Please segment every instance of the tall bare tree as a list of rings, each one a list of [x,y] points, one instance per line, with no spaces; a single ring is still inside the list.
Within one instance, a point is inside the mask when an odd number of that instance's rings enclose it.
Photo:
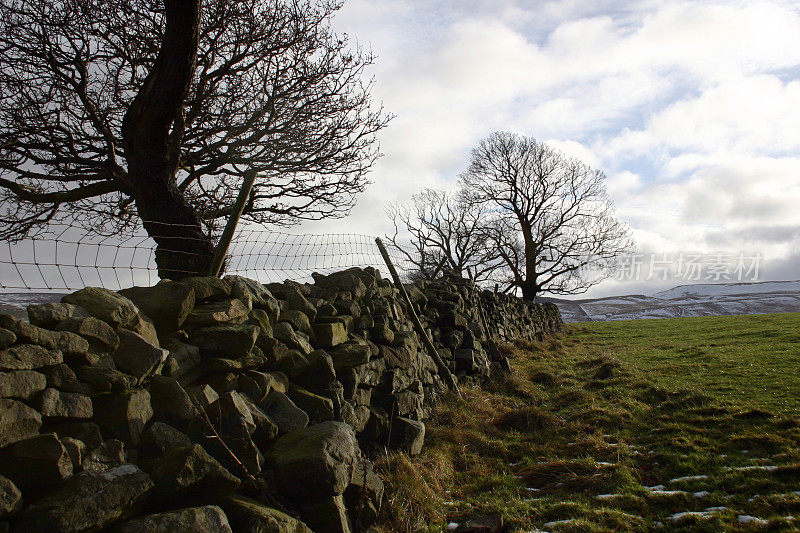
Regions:
[[[390,118],[370,101],[370,83],[361,77],[373,58],[330,30],[330,20],[341,6],[341,0],[0,0],[0,238],[20,239],[58,222],[76,224],[106,234],[129,230],[141,223],[157,244],[156,257],[160,276],[176,278],[208,272],[217,222],[229,214],[245,171],[252,169],[259,177],[244,210],[244,218],[263,223],[287,224],[297,220],[342,216],[367,184],[365,175],[379,156],[376,135]]]
[[[497,132],[482,141],[472,152],[469,168],[460,177],[461,186],[474,205],[488,207],[491,214],[487,219],[486,234],[500,254],[507,269],[509,285],[520,288],[524,299],[534,299],[538,293],[573,294],[583,292],[602,279],[617,256],[635,250],[628,227],[617,219],[605,186],[605,174],[561,153],[534,139],[508,132]]]
[[[394,234],[386,239],[397,248],[421,276],[429,279],[443,260],[443,266],[459,275],[478,281],[486,280],[501,265],[498,261],[499,257],[494,249],[487,247],[482,231],[486,210],[485,206],[469,204],[462,194],[433,189],[425,189],[412,197],[410,204],[388,204],[387,213],[394,226]]]

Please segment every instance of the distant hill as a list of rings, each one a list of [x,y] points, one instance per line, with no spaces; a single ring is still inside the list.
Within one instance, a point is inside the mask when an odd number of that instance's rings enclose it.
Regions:
[[[555,298],[541,298],[554,303],[559,307],[565,322],[572,322],[701,316],[757,314],[785,312],[800,312],[800,281],[772,281],[751,283],[695,284],[677,286],[650,296],[644,295],[628,295],[594,299],[570,300]]]

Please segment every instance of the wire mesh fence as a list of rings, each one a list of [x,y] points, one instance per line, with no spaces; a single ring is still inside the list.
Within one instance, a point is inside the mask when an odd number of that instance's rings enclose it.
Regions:
[[[0,291],[5,292],[30,291],[65,292],[89,286],[97,286],[115,290],[135,285],[154,285],[159,279],[156,257],[156,241],[143,232],[127,236],[99,236],[82,232],[74,228],[67,228],[45,237],[30,238],[16,243],[6,242],[0,245]],[[313,271],[323,274],[352,267],[374,267],[389,275],[375,242],[375,236],[337,233],[319,234],[297,234],[253,226],[243,226],[237,232],[226,257],[224,273],[240,275],[266,283],[289,279],[300,282],[310,281]],[[175,253],[192,256],[192,241],[178,243],[179,237],[170,237],[176,244],[173,251],[168,240],[165,248],[163,236],[155,235],[162,238],[161,253]],[[411,267],[406,257],[390,247],[389,254],[399,272],[408,272]]]

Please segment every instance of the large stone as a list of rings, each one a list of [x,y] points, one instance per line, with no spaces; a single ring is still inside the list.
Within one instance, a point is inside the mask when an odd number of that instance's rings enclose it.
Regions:
[[[94,470],[97,471],[106,471],[116,467],[120,466],[126,462],[126,455],[124,443],[117,439],[109,439],[101,444],[86,455],[81,464],[84,471]]]
[[[215,501],[218,497],[235,491],[240,486],[240,480],[234,476],[217,461],[206,452],[203,447],[198,444],[193,444],[188,446],[176,447],[169,450],[161,457],[156,460],[151,470],[151,475],[156,485],[156,491],[158,495],[165,498],[182,500],[187,499],[203,501]]]
[[[346,342],[347,338],[347,331],[344,325],[340,322],[334,322],[332,323],[316,323],[313,325],[313,329],[316,342],[316,345],[322,348],[330,348]]]
[[[425,433],[425,426],[423,422],[403,417],[396,417],[393,423],[391,439],[393,444],[400,447],[410,455],[418,455],[421,451],[424,443]]]
[[[162,348],[167,349],[169,353],[162,367],[162,374],[176,379],[184,383],[184,379],[190,379],[194,375],[194,371],[201,361],[201,359],[198,347],[183,342],[174,338],[169,338],[161,344]]]
[[[0,476],[0,520],[5,519],[15,514],[21,510],[22,506],[22,495],[20,491],[13,482],[4,476]]]
[[[237,494],[232,494],[223,498],[220,504],[225,512],[233,529],[238,533],[313,533],[310,529],[302,522],[282,512],[267,506],[263,503]]]
[[[346,291],[351,293],[354,299],[359,300],[365,296],[367,288],[362,278],[365,278],[364,271],[359,268],[355,267],[343,271],[337,272],[327,275],[323,275],[316,273],[311,274],[317,286],[334,291]]]
[[[115,328],[127,328],[135,324],[138,319],[139,310],[128,298],[107,289],[94,287],[87,287],[69,295],[64,296],[61,301],[82,307],[92,316],[107,323]]]
[[[254,346],[259,335],[260,327],[251,325],[228,324],[219,326],[202,328],[192,332],[190,336],[190,342],[199,348],[202,357],[225,357],[235,359],[242,357],[250,353]]]
[[[88,341],[91,347],[99,350],[113,352],[119,345],[120,341],[116,332],[108,324],[93,317],[68,318],[61,322],[56,326],[57,330],[70,332],[79,335]]]
[[[192,401],[193,404],[196,408],[207,411],[210,405],[216,402],[219,398],[219,395],[209,384],[191,387],[186,391]]]
[[[11,331],[4,328],[0,327],[0,350],[5,349],[12,345],[16,342],[17,338],[15,334]]]
[[[189,395],[174,378],[157,375],[152,377],[149,389],[151,397],[151,402],[156,417],[180,429],[185,429],[191,421],[197,417],[197,412]]]
[[[161,457],[173,448],[191,446],[191,440],[183,433],[177,429],[165,423],[159,422],[155,422],[150,424],[143,434],[138,449],[138,457],[139,461],[145,461],[155,459]]]
[[[308,425],[309,419],[308,415],[301,409],[295,405],[289,397],[279,391],[272,390],[260,404],[264,411],[277,426],[280,434],[290,433],[304,428]]]
[[[155,326],[155,325],[151,319],[142,313],[138,313],[132,325],[120,329],[125,329],[131,331],[140,335],[153,345],[159,348],[160,344]]]
[[[25,533],[33,531],[46,531],[70,533],[97,531],[120,519],[124,519],[132,515],[141,504],[153,486],[151,478],[134,465],[126,464],[105,472],[91,471],[83,472],[73,477],[66,483],[27,509],[14,524],[13,533]]]
[[[311,353],[313,349],[307,336],[300,332],[295,331],[289,323],[285,322],[279,322],[273,326],[273,334],[275,338],[285,344],[288,348],[297,350],[305,355]]]
[[[371,463],[364,459],[358,459],[354,465],[350,484],[346,490],[345,495],[345,501],[349,507],[355,509],[361,504],[363,499],[368,500],[373,505],[376,510],[380,510],[384,492],[384,485],[382,480],[375,472]]]
[[[29,305],[27,311],[30,323],[36,326],[51,329],[57,326],[61,322],[69,318],[75,318],[88,317],[89,315],[87,311],[81,307],[66,303],[48,302],[48,303]]]
[[[347,342],[349,343],[341,344],[328,351],[333,361],[335,369],[354,367],[368,363],[372,352],[369,346],[356,343]]]
[[[54,351],[59,351],[70,355],[86,353],[89,349],[89,345],[87,341],[81,337],[73,333],[64,331],[53,331],[39,327],[7,315],[0,315],[0,326],[1,326],[13,332],[17,338],[17,342],[35,344]]]
[[[315,389],[327,387],[332,381],[336,381],[336,374],[333,361],[329,354],[325,351],[320,349],[314,351],[305,358],[309,365],[299,374],[295,376],[295,381],[303,386]]]
[[[317,311],[315,306],[307,300],[303,294],[298,290],[294,289],[291,289],[284,292],[285,303],[284,308],[286,310],[294,310],[302,312],[311,322],[315,319]]]
[[[120,329],[119,333],[120,343],[113,355],[114,361],[118,369],[141,380],[155,372],[164,361],[168,355],[167,351],[154,345],[144,337],[131,331]]]
[[[51,388],[47,388],[42,394],[39,399],[39,411],[43,416],[51,418],[86,419],[92,418],[93,414],[93,408],[92,401],[89,397],[78,393],[64,392]]]
[[[179,283],[192,288],[194,292],[196,301],[201,302],[207,300],[215,300],[227,298],[231,295],[231,285],[229,281],[215,277],[190,277],[181,279]]]
[[[194,308],[195,300],[195,293],[193,288],[189,285],[168,280],[163,280],[151,287],[143,287],[135,286],[118,292],[128,298],[146,315],[154,322],[156,330],[160,335],[178,330]]]
[[[232,470],[236,470],[236,466],[227,449],[218,442],[220,437],[249,472],[254,473],[260,473],[263,462],[263,457],[252,439],[257,427],[256,423],[245,399],[235,391],[229,391],[221,396],[207,408],[206,413],[214,429],[213,431],[205,425],[197,423],[193,424],[192,432],[200,431],[200,436],[211,454],[224,465]]]
[[[299,351],[294,349],[290,349],[286,351],[286,356],[278,362],[277,368],[291,378],[296,379],[301,374],[307,371],[310,366],[308,359]]]
[[[6,448],[0,456],[0,472],[11,480],[22,490],[41,489],[50,487],[58,484],[69,478],[73,472],[71,458],[55,433],[49,433],[31,437],[14,443]]]
[[[345,299],[340,298],[335,301],[333,305],[337,310],[338,314],[343,315],[347,315],[351,316],[355,319],[360,318],[362,312],[361,308],[357,302],[349,298]]]
[[[313,530],[322,533],[350,533],[354,531],[342,496],[337,494],[336,496],[329,496],[319,499],[305,502],[301,507],[301,515]]]
[[[15,442],[25,439],[37,434],[42,424],[42,417],[37,411],[20,402],[9,399],[0,399],[0,449]]]
[[[278,320],[280,322],[286,322],[292,325],[293,329],[297,331],[301,331],[307,334],[311,332],[311,324],[306,314],[298,310],[286,309],[282,311]]]
[[[44,390],[47,381],[45,375],[38,372],[26,370],[4,373],[0,372],[0,397],[5,398],[16,398],[25,400],[29,400],[38,392]]]
[[[119,393],[109,393],[100,395],[95,400],[95,420],[101,428],[105,434],[117,438],[134,447],[138,444],[142,432],[146,424],[154,414],[148,391],[141,389],[132,389]]]
[[[185,321],[186,325],[195,327],[200,326],[210,326],[222,324],[245,318],[248,314],[250,310],[240,299],[229,299],[225,300],[206,304],[196,305]]]
[[[73,438],[81,441],[86,444],[87,448],[93,449],[101,445],[103,441],[99,427],[95,423],[91,422],[58,421],[54,423],[50,422],[46,425],[46,431],[58,434],[59,438],[66,437]]]
[[[82,462],[87,449],[86,444],[79,440],[71,437],[59,436],[59,439],[67,452],[72,466],[73,472],[79,472],[81,469]]]
[[[311,421],[318,422],[329,421],[335,419],[334,406],[333,402],[330,398],[319,395],[298,387],[292,387],[289,392],[289,396],[293,402],[305,412],[307,413]]]
[[[297,500],[307,501],[342,494],[350,483],[353,466],[360,452],[352,428],[345,423],[332,421],[313,425],[286,435],[277,440],[267,457],[274,469],[276,486],[281,493]]]
[[[116,533],[141,533],[164,532],[201,533],[232,533],[231,527],[225,514],[221,508],[215,505],[187,508],[139,517],[120,526],[116,529]]]
[[[99,392],[121,392],[134,386],[139,381],[135,377],[118,371],[112,368],[85,366],[77,368],[76,373],[79,381],[90,385]]]
[[[30,344],[18,344],[0,352],[0,370],[30,370],[62,363],[63,359],[62,352],[55,350],[49,350],[41,346]]]
[[[277,438],[279,431],[278,427],[274,421],[270,418],[268,414],[246,396],[241,396],[247,406],[256,425],[256,428],[252,435],[252,439],[259,449],[265,449],[270,446],[273,441]]]
[[[225,280],[231,283],[231,297],[238,298],[244,300],[250,300],[254,308],[266,311],[269,318],[270,322],[276,322],[280,309],[279,304],[267,287],[256,281],[243,277],[230,275],[225,277]]]

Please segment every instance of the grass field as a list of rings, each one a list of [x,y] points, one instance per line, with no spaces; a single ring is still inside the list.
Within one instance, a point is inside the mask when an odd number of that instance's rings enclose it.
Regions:
[[[532,346],[509,346],[514,373],[481,388],[464,386],[461,397],[442,402],[429,423],[426,447],[420,457],[387,456],[381,467],[390,487],[381,526],[388,531],[438,531],[471,518],[501,514],[510,531],[707,531],[800,530],[800,313],[573,324],[560,336]]]

